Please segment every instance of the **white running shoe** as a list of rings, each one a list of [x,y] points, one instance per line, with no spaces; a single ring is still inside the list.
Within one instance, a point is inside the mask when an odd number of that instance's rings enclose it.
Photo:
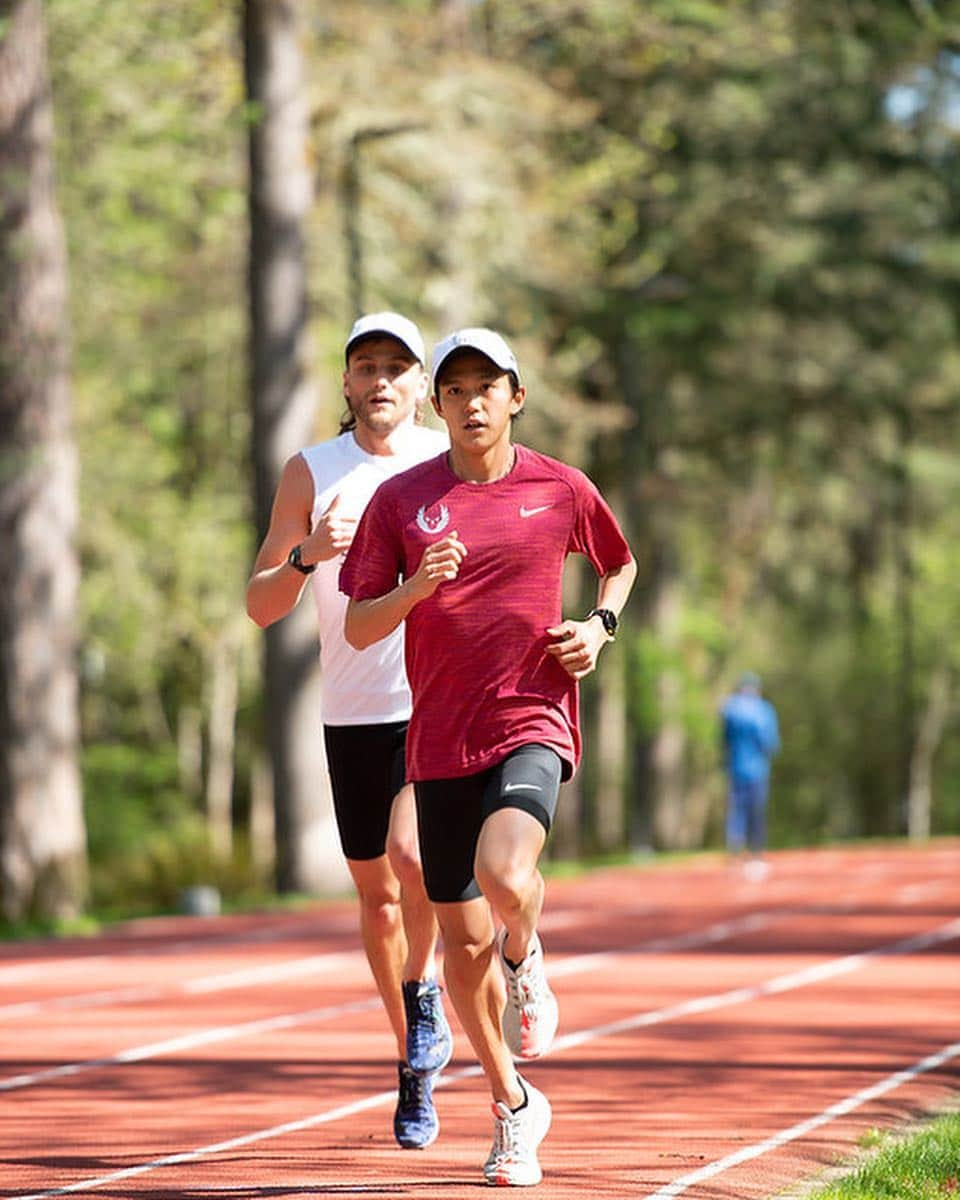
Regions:
[[[486,1182],[494,1186],[534,1186],[542,1180],[542,1173],[537,1156],[537,1149],[549,1130],[552,1116],[550,1104],[545,1095],[521,1078],[520,1082],[527,1095],[527,1104],[515,1113],[503,1102],[493,1103],[492,1110],[495,1120],[493,1146],[483,1169]]]
[[[502,929],[498,938],[498,952],[507,987],[507,1001],[502,1017],[502,1027],[505,1041],[513,1054],[522,1059],[534,1059],[546,1053],[553,1041],[559,1021],[558,1003],[548,984],[545,973],[542,946],[536,932],[526,956],[515,971],[506,960],[503,949],[507,930]]]

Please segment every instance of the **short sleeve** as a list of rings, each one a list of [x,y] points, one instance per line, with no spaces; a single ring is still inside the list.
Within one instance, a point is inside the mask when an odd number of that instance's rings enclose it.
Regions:
[[[570,552],[583,554],[589,559],[598,575],[602,576],[628,563],[631,558],[630,548],[611,509],[591,480],[580,471],[573,471],[573,478],[576,501],[575,516],[569,548]]]

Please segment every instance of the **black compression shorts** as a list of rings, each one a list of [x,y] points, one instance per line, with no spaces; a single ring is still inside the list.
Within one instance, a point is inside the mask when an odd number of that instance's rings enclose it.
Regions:
[[[346,726],[323,726],[324,738],[335,812],[343,853],[348,860],[370,861],[384,855],[392,802],[406,780],[404,752],[407,721],[393,723]]]
[[[539,743],[520,747],[495,766],[470,776],[415,783],[421,856],[427,893],[433,902],[453,902],[475,898],[481,894],[474,876],[474,859],[481,826],[491,813],[504,808],[518,808],[533,815],[549,833],[556,809],[563,763],[555,751]]]

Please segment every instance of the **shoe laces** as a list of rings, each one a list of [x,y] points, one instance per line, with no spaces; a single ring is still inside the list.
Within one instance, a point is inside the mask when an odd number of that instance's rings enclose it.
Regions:
[[[501,1102],[493,1106],[495,1122],[492,1156],[497,1161],[513,1161],[524,1158],[529,1152],[524,1140],[524,1119],[527,1113],[527,1106],[515,1113]]]
[[[547,995],[547,983],[541,960],[532,952],[517,970],[510,973],[508,980],[511,996],[511,1001],[515,1006],[523,1008],[534,1007]]]
[[[427,1081],[413,1072],[408,1067],[400,1070],[399,1091],[399,1107],[405,1110],[424,1107],[426,1088]]]
[[[440,1018],[439,991],[434,989],[415,992],[414,997],[413,1013],[408,1013],[408,1023],[412,1025],[412,1032],[418,1044],[431,1044],[437,1040],[441,1025]]]

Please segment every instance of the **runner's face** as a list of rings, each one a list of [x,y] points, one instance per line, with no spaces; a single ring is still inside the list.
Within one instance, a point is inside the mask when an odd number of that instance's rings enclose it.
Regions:
[[[385,434],[414,418],[418,404],[426,398],[429,380],[422,366],[409,350],[395,338],[387,336],[366,339],[351,351],[343,378],[344,396],[359,425],[377,434]]]
[[[435,408],[447,424],[451,443],[472,454],[483,453],[499,444],[510,440],[511,417],[523,407],[525,392],[521,386],[514,394],[510,376],[485,355],[477,351],[469,350],[457,354],[452,363],[443,370],[434,399]]]

